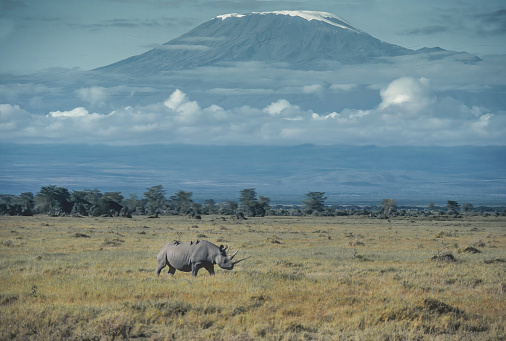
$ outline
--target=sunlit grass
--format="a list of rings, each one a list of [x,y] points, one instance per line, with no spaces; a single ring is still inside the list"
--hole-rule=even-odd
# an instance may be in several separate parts
[[[505,338],[506,242],[506,220],[499,216],[442,221],[405,219],[387,220],[347,217],[268,217],[236,221],[204,216],[201,221],[178,217],[146,218],[54,218],[36,217],[0,217],[0,339],[115,339],[119,338],[239,340],[268,339],[351,339],[355,340],[386,339],[412,340],[429,339],[453,340],[476,339],[500,340]],[[175,239],[186,240],[207,239],[218,244],[226,244],[243,255],[252,257],[231,271],[219,270],[214,278],[202,270],[197,278],[178,271],[172,280],[163,273],[159,278],[154,274],[157,252],[167,242]],[[442,248],[454,253],[457,262],[429,261]],[[458,249],[471,245],[480,245],[478,254],[457,253]]]

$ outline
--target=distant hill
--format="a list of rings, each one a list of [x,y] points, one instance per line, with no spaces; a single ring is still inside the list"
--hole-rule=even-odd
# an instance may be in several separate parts
[[[481,204],[504,205],[506,192],[504,177],[506,147],[386,147],[364,146],[323,146],[305,145],[285,147],[277,146],[221,146],[155,145],[122,147],[75,145],[23,145],[1,144],[3,163],[0,163],[0,192],[17,194],[27,191],[37,192],[41,186],[52,184],[78,190],[86,188],[97,188],[103,191],[122,191],[125,196],[129,193],[142,194],[147,187],[162,184],[170,196],[178,190],[193,191],[195,199],[237,200],[240,190],[247,188],[256,188],[259,195],[269,196],[276,203],[300,203],[308,191],[325,191],[329,202],[349,204],[379,203],[383,198],[395,198],[399,204],[427,204],[432,201],[444,205],[447,200],[455,200],[460,203],[469,202],[477,206]]]

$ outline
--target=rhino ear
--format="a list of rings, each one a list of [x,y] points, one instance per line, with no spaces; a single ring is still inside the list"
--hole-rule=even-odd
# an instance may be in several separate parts
[[[220,245],[219,247],[220,251],[223,251],[224,245]]]

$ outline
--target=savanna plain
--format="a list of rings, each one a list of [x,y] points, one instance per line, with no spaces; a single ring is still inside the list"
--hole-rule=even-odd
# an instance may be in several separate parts
[[[225,216],[204,216],[199,220],[178,216],[120,218],[116,217],[52,217],[38,215],[31,217],[0,216],[0,340],[105,340],[128,339],[156,340],[506,340],[506,216],[424,217],[399,217],[388,219],[360,217],[267,217],[238,220]],[[157,253],[169,240],[189,241],[199,239],[229,246],[229,251],[241,250],[237,257],[252,256],[229,271],[217,268],[215,277],[202,269],[195,278],[188,273],[178,272],[170,279],[166,274],[167,267],[158,278],[155,274]]]

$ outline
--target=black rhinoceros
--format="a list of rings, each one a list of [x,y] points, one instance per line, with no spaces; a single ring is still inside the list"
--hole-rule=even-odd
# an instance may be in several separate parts
[[[165,266],[169,266],[168,275],[173,276],[176,270],[187,272],[191,271],[193,276],[197,276],[199,269],[204,268],[212,275],[214,275],[214,264],[217,264],[221,269],[232,270],[234,265],[250,257],[235,261],[232,260],[238,251],[228,257],[226,253],[227,248],[222,245],[218,246],[208,241],[202,240],[202,241],[182,243],[176,242],[170,242],[163,247],[157,256],[158,266],[155,273],[159,275],[161,271]]]

